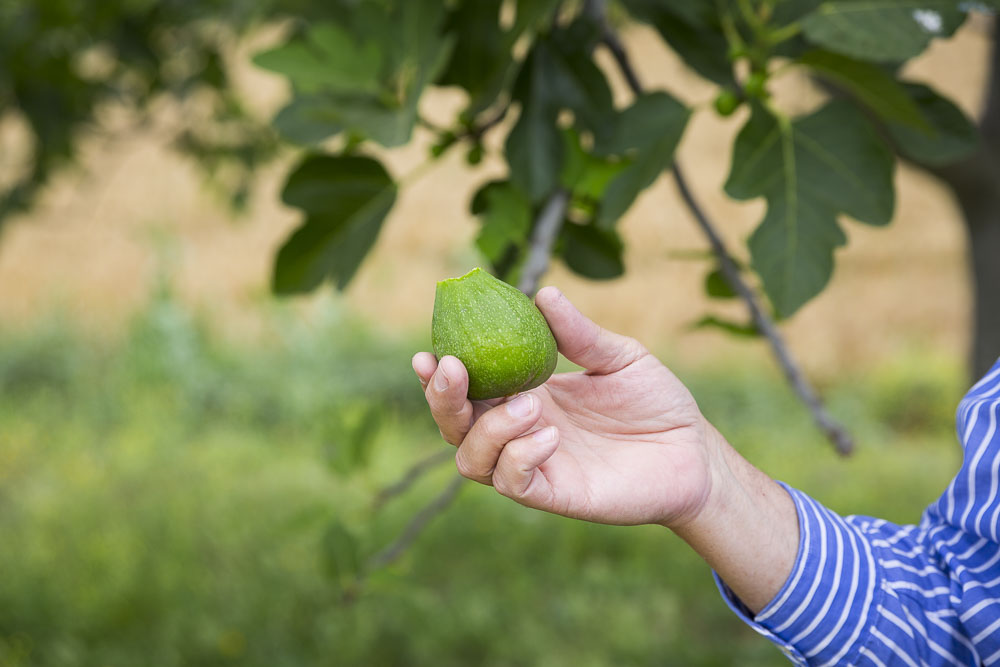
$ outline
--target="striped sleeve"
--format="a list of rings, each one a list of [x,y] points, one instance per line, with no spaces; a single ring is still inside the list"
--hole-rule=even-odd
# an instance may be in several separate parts
[[[881,573],[869,539],[863,531],[796,489],[783,485],[794,500],[799,519],[800,533],[799,551],[792,571],[783,587],[771,602],[755,618],[716,574],[716,580],[730,607],[757,631],[778,645],[786,656],[798,665],[834,665],[856,663],[868,639],[883,595],[880,585]]]
[[[969,665],[1000,666],[1000,372],[1000,361],[965,397],[958,409],[958,433],[964,449],[964,464],[939,501],[928,507],[919,525],[900,526],[880,519],[855,516],[841,517],[802,492],[783,484],[796,505],[800,531],[799,549],[791,574],[775,598],[755,617],[716,574],[717,583],[730,608],[759,633],[771,640],[797,665],[841,665],[904,666]]]

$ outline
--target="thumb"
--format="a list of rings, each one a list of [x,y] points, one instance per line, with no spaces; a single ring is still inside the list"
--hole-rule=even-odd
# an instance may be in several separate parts
[[[649,353],[637,340],[605,330],[585,316],[555,287],[545,287],[536,294],[536,305],[545,317],[557,343],[559,351],[569,360],[595,374],[610,374],[623,369]]]

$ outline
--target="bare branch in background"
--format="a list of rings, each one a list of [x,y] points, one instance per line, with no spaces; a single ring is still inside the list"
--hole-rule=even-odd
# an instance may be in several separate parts
[[[548,267],[552,248],[564,220],[569,200],[569,192],[563,188],[558,188],[550,196],[540,213],[533,228],[529,251],[518,282],[518,288],[529,296],[533,296],[538,289],[540,280]]]
[[[769,341],[774,355],[794,391],[809,409],[815,422],[831,442],[839,454],[847,456],[854,448],[853,439],[843,426],[831,416],[790,354],[777,326],[762,308],[756,295],[742,278],[738,267],[726,249],[722,240],[694,198],[678,165],[674,164],[672,173],[679,192],[708,239],[713,251],[719,262],[721,270],[729,285],[746,304],[755,327]]]
[[[415,462],[397,481],[381,490],[376,497],[373,503],[373,510],[377,511],[387,502],[393,498],[404,493],[425,474],[438,466],[454,458],[454,453],[451,449],[443,448]]]
[[[399,558],[413,543],[419,536],[426,526],[439,514],[449,507],[457,495],[465,479],[457,474],[445,488],[445,489],[414,515],[397,539],[388,546],[370,558],[367,564],[367,573],[385,567]]]
[[[791,387],[810,411],[815,422],[841,455],[847,455],[854,449],[853,439],[842,425],[831,416],[797,364],[792,357],[775,323],[761,305],[754,290],[743,280],[739,269],[716,230],[715,226],[695,199],[687,183],[682,170],[675,160],[672,173],[676,185],[684,201],[707,238],[728,284],[745,303],[750,313],[753,324],[768,341],[775,357]],[[595,17],[601,23],[602,39],[614,58],[622,74],[635,95],[642,95],[643,89],[619,37],[607,22],[606,16],[602,14]],[[603,8],[603,0],[590,0],[588,8]]]

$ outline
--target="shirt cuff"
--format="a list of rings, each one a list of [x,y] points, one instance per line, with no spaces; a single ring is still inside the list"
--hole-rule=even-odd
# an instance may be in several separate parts
[[[856,659],[874,622],[881,591],[880,584],[881,575],[868,540],[861,530],[805,494],[779,481],[793,499],[798,514],[800,539],[796,561],[786,582],[770,603],[755,616],[725,583],[717,573],[713,573],[720,591],[730,608],[752,628],[776,644],[791,661],[798,665],[827,665],[852,664]]]

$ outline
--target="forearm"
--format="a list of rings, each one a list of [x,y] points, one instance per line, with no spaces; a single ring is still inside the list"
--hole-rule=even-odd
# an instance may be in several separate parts
[[[799,541],[799,530],[797,514],[793,501],[782,487],[739,455],[711,425],[706,424],[707,444],[713,456],[712,486],[704,506],[696,516],[683,524],[668,526],[692,547],[723,579],[726,583],[753,612],[759,612],[779,592],[791,571],[796,558]]]

